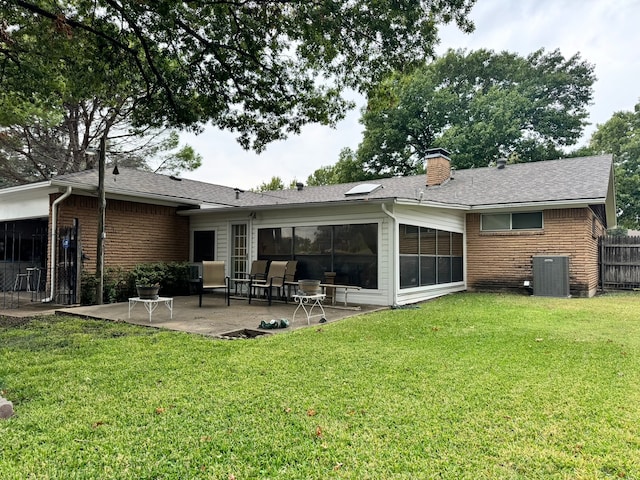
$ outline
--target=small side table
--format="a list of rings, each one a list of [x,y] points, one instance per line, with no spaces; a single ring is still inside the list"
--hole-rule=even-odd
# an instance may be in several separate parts
[[[292,297],[295,302],[298,302],[292,318],[292,324],[295,320],[295,316],[298,310],[302,308],[306,314],[308,326],[310,323],[310,319],[314,317],[321,317],[321,323],[326,320],[326,315],[322,303],[326,297],[326,294],[305,295],[301,294],[297,294]],[[321,314],[313,314],[313,308],[320,308]]]
[[[139,297],[133,297],[128,299],[129,302],[128,317],[131,318],[131,311],[137,303],[142,303],[149,314],[149,323],[151,323],[152,315],[159,303],[164,302],[165,306],[169,309],[170,313],[170,317],[172,320],[173,306],[173,298],[169,297],[159,297],[156,299],[142,299]]]

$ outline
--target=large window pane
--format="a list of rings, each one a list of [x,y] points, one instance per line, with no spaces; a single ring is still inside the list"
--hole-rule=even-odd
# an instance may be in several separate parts
[[[348,253],[366,255],[377,254],[377,224],[364,224],[362,225],[340,225],[334,226],[334,248],[336,253]]]
[[[481,217],[481,230],[485,231],[496,230],[510,230],[510,214],[483,214]]]
[[[438,262],[437,283],[440,284],[447,283],[451,283],[451,257],[438,257]]]
[[[459,282],[463,281],[463,261],[462,257],[452,257],[451,272],[451,278],[452,282]]]
[[[428,228],[420,227],[420,248],[419,253],[422,255],[436,255],[436,244],[437,230]]]
[[[512,229],[542,229],[542,212],[528,212],[526,213],[516,213],[512,214]]]
[[[401,255],[406,254],[416,255],[419,254],[419,227],[410,225],[400,224],[399,229],[399,249]]]
[[[377,255],[336,255],[334,258],[334,265],[333,269],[336,273],[335,283],[340,284],[357,285],[363,288],[372,289],[378,288],[377,278]]]
[[[333,271],[332,258],[330,254],[323,255],[296,255],[295,259],[298,261],[296,275],[298,279],[310,279],[323,280],[325,272]],[[339,284],[343,282],[335,282]]]
[[[444,255],[447,256],[451,255],[451,236],[450,232],[438,230],[437,233],[437,254],[440,256]]]
[[[334,237],[333,242],[334,248],[333,269],[336,273],[336,283],[341,284],[357,285],[363,288],[372,289],[378,288],[378,237],[377,224],[354,224],[350,225],[338,225],[333,227]]]
[[[452,233],[451,236],[452,243],[451,254],[452,256],[463,257],[463,235],[460,233]]]
[[[260,249],[258,259],[282,260],[295,258],[298,262],[297,271],[297,279],[323,279],[326,272],[336,272],[335,282],[339,284],[357,285],[366,288],[374,289],[378,287],[378,258],[377,253],[378,231],[377,224],[368,224],[341,225],[331,226],[306,226],[302,227],[259,229],[258,236]]]
[[[436,256],[420,256],[420,285],[423,286],[432,285],[436,284]]]
[[[419,256],[412,256],[400,255],[400,288],[404,288],[417,287],[419,284]]]
[[[294,232],[295,236],[294,255],[304,255],[330,253],[332,248],[332,228],[329,226],[310,226],[308,227],[296,227]]]
[[[292,252],[292,245],[293,229],[290,227],[284,227],[282,228],[267,228],[258,230],[258,255],[259,259],[287,259],[291,258]]]

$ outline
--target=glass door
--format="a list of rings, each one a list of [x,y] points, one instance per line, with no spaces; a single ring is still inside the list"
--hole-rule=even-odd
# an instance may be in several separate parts
[[[248,248],[247,250],[248,240],[247,235],[248,227],[246,223],[241,224],[234,224],[231,226],[232,230],[232,239],[231,266],[230,277],[232,280],[238,278],[243,278],[245,272],[248,272],[247,263],[248,265]]]

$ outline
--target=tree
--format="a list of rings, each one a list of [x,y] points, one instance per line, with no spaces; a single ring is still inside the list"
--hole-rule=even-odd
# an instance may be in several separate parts
[[[58,60],[71,61],[74,72],[86,77],[82,88],[91,91],[115,85],[117,92],[134,91],[135,107],[131,113],[134,126],[188,127],[197,130],[206,122],[238,133],[241,146],[261,150],[269,142],[299,131],[307,123],[335,124],[351,104],[339,96],[343,89],[352,88],[362,91],[393,68],[402,69],[432,54],[439,25],[454,22],[467,33],[474,27],[466,18],[476,0],[408,1],[322,0],[294,2],[283,0],[238,2],[197,0],[187,2],[172,0],[118,2],[114,0],[69,0],[63,4],[42,0],[0,0],[4,21],[0,27],[0,60],[6,67],[0,74],[0,91],[8,74],[22,68],[30,73],[24,88],[12,96],[22,105],[33,100],[37,108],[55,107],[59,91]],[[24,28],[40,31],[43,35],[20,36]]]
[[[566,60],[557,50],[549,53],[539,50],[525,57],[507,52],[450,50],[441,58],[408,72],[397,72],[381,81],[369,92],[368,103],[360,121],[365,125],[364,137],[358,149],[358,158],[365,172],[378,175],[405,175],[420,170],[427,149],[436,145],[451,150],[454,166],[461,168],[484,165],[489,161],[504,157],[514,161],[537,161],[560,156],[562,148],[575,143],[586,125],[587,107],[592,97],[592,86],[595,79],[592,65],[580,60],[579,54]]]
[[[109,63],[101,61],[106,55],[103,42],[83,30],[74,31],[59,18],[53,22],[32,14],[15,17],[19,10],[7,10],[4,24],[0,22],[0,148],[0,183],[4,186],[48,179],[53,176],[95,167],[96,156],[86,156],[87,150],[96,147],[102,138],[107,139],[109,161],[136,167],[149,168],[149,161],[158,160],[163,171],[174,173],[181,170],[198,168],[202,159],[188,146],[180,148],[177,134],[162,129],[145,127],[134,128],[130,122],[142,96],[140,79],[121,65],[110,71]]]
[[[623,111],[615,112],[609,120],[602,125],[598,125],[590,140],[589,148],[593,154],[611,153],[614,157],[616,186],[616,200],[618,211],[618,224],[626,229],[638,229],[640,225],[640,102],[635,105],[634,111]]]
[[[269,182],[264,182],[259,186],[257,187],[256,191],[260,192],[271,191],[284,190],[284,184],[281,178],[277,176],[273,176]]]
[[[96,156],[86,154],[98,145],[100,139],[105,133],[105,122],[108,111],[102,108],[99,99],[75,103],[63,102],[64,115],[60,123],[47,122],[46,118],[31,117],[26,124],[0,125],[0,186],[4,187],[49,179],[52,175],[59,175],[96,167]],[[158,129],[134,129],[128,123],[126,118],[118,117],[111,127],[109,136],[107,158],[113,164],[156,171],[175,175],[184,170],[193,170],[200,166],[202,159],[189,145],[180,146],[178,133]]]
[[[372,179],[380,177],[375,175],[369,174],[363,170],[362,164],[358,160],[356,154],[349,148],[343,148],[340,153],[338,162],[332,166],[324,166],[316,170],[307,178],[307,184],[311,186],[316,186],[354,182]]]

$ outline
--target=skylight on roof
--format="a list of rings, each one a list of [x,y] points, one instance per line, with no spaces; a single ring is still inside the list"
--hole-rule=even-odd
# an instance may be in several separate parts
[[[382,186],[379,184],[370,184],[366,183],[364,184],[360,184],[355,186],[344,194],[348,196],[355,195],[362,195],[372,193]]]

